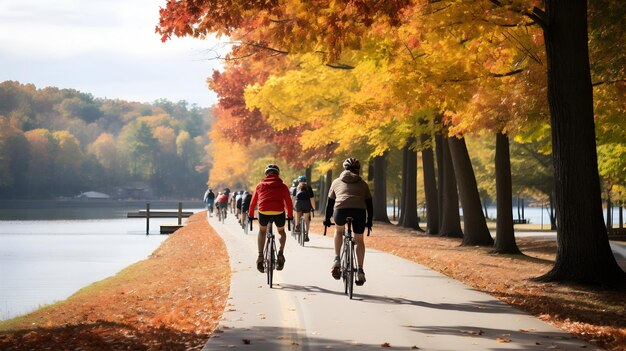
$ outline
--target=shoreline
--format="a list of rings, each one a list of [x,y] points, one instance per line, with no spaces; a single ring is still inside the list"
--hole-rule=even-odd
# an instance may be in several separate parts
[[[0,349],[13,350],[51,348],[70,349],[80,348],[87,349],[145,349],[156,346],[167,349],[200,349],[213,331],[223,313],[230,286],[230,268],[224,243],[208,224],[204,213],[192,215],[185,227],[170,236],[146,259],[129,266],[113,276],[87,286],[63,301],[37,310],[24,316],[0,322]]]
[[[7,320],[33,311],[42,306],[46,306],[65,299],[88,285],[114,275],[129,266],[150,256],[167,237],[135,235],[140,223],[130,223],[125,219],[82,219],[74,220],[0,221],[3,225],[0,229],[0,273],[2,284],[0,291],[0,320]]]

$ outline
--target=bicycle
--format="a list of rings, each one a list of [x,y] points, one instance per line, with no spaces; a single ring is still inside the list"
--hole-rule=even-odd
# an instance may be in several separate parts
[[[354,239],[352,235],[352,225],[353,217],[347,217],[346,220],[347,228],[344,232],[342,249],[340,257],[340,267],[341,275],[344,285],[344,294],[348,295],[350,299],[352,299],[355,280],[357,269],[355,245]],[[326,235],[327,227],[324,228],[324,236]],[[368,237],[370,233],[370,229],[368,227]],[[331,225],[335,225],[332,222]]]

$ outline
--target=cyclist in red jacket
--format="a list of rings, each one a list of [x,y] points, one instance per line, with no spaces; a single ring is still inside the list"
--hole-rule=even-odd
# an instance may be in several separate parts
[[[259,224],[258,245],[259,255],[257,259],[257,269],[262,273],[264,272],[263,261],[263,250],[266,238],[266,228],[271,218],[279,231],[279,243],[280,247],[277,256],[277,270],[283,270],[285,259],[283,252],[286,241],[285,228],[285,208],[288,214],[287,219],[290,220],[293,218],[293,206],[288,187],[283,182],[279,175],[280,171],[278,166],[274,164],[270,164],[265,169],[265,176],[261,182],[257,185],[249,207],[248,213],[251,218],[258,203],[258,220]]]

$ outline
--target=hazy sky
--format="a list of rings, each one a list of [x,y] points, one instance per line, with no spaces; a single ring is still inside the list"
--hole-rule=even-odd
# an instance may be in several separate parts
[[[166,5],[164,0],[0,0],[0,81],[15,80],[24,83],[33,83],[39,88],[54,86],[61,88],[73,88],[100,98],[118,98],[131,101],[150,102],[159,98],[166,98],[175,102],[181,100],[207,107],[216,102],[215,94],[207,89],[206,78],[222,63],[208,59],[216,55],[210,51],[220,47],[216,40],[202,40],[190,38],[178,38],[162,43],[159,35],[154,32],[159,17],[158,8]]]

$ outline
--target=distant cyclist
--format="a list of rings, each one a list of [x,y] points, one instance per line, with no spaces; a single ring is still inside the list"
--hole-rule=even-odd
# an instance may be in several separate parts
[[[226,211],[226,209],[228,205],[228,198],[227,194],[224,193],[220,191],[216,199],[216,208],[218,211],[222,211],[225,219]]]
[[[248,218],[248,209],[249,209],[252,198],[252,194],[250,194],[247,190],[243,192],[242,197],[242,202],[241,206],[242,212],[241,220],[244,221]],[[253,213],[250,217],[254,217]]]
[[[298,177],[298,186],[293,190],[292,195],[294,199],[294,208],[296,212],[295,221],[295,231],[297,232],[301,231],[301,222],[299,224],[300,216],[303,215],[307,225],[306,227],[310,229],[311,212],[315,210],[315,202],[313,190],[307,183],[307,179],[305,175]],[[309,241],[308,233],[307,232],[304,239],[305,243]]]
[[[215,194],[213,192],[211,188],[208,188],[203,197],[203,201],[206,203],[207,209],[209,216],[212,216],[215,198]]]
[[[257,269],[262,273],[264,272],[263,261],[263,251],[266,238],[266,231],[270,218],[278,229],[279,235],[279,248],[277,256],[277,270],[282,270],[285,262],[284,251],[286,241],[285,228],[285,208],[288,213],[287,219],[293,219],[293,206],[288,187],[283,182],[279,176],[280,172],[279,167],[274,164],[269,164],[265,169],[265,176],[256,187],[249,206],[249,217],[253,217],[254,212],[258,203],[258,220],[259,224],[258,243],[258,249],[259,255],[257,259]]]
[[[343,236],[347,217],[353,217],[352,226],[356,247],[356,251],[358,267],[357,276],[355,282],[359,286],[364,284],[366,280],[363,268],[365,252],[365,245],[363,236],[366,227],[371,229],[373,216],[373,206],[372,197],[367,183],[359,176],[360,166],[360,162],[354,158],[348,158],[343,163],[344,170],[337,179],[332,182],[329,192],[324,223],[328,228],[331,225],[330,218],[333,217],[336,224],[335,229],[334,245],[335,251],[335,258],[333,262],[331,274],[336,280],[340,279],[340,257],[341,247],[343,243]]]

